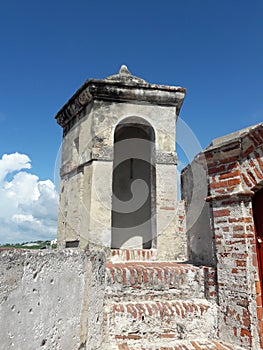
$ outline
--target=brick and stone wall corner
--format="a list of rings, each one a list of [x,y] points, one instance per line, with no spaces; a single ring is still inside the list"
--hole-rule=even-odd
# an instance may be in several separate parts
[[[248,129],[236,138],[205,150],[205,155],[207,163],[209,185],[207,201],[211,206],[216,251],[219,305],[221,311],[219,319],[219,336],[228,341],[234,340],[236,344],[249,349],[258,349],[263,348],[263,330],[261,289],[259,275],[252,205],[252,198],[254,193],[263,187],[263,133],[262,124]]]

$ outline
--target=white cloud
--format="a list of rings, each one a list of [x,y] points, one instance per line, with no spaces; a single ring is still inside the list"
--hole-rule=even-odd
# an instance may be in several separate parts
[[[40,181],[38,176],[23,170],[31,168],[30,158],[24,154],[15,153],[13,154],[4,154],[0,160],[0,243],[12,243],[24,241],[28,241],[42,239],[50,239],[56,237],[57,219],[58,195],[55,190],[55,186],[50,180]]]
[[[0,183],[4,180],[7,174],[12,172],[21,170],[22,169],[30,169],[31,167],[30,160],[28,156],[23,154],[20,154],[16,152],[17,153],[11,154],[4,154],[0,160]]]
[[[23,214],[14,214],[12,217],[13,222],[19,223],[28,222],[32,222],[34,221],[34,217],[30,214],[27,215]]]

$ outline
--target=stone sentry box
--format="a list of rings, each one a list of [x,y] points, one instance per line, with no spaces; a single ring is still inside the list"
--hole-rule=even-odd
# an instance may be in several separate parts
[[[58,227],[58,241],[61,246],[70,246],[70,241],[82,248],[88,247],[123,249],[157,249],[159,257],[168,257],[169,251],[173,251],[173,257],[184,255],[182,239],[176,232],[177,188],[177,157],[175,149],[176,137],[176,121],[186,93],[185,88],[150,84],[140,78],[131,75],[126,66],[122,66],[119,73],[102,80],[89,79],[82,86],[56,115],[57,122],[63,129],[60,199]],[[168,250],[167,245],[173,248]]]

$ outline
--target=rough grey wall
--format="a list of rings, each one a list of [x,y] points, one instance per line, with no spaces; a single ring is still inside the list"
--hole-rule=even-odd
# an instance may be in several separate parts
[[[53,350],[96,349],[100,349],[101,333],[100,326],[103,314],[104,272],[105,257],[104,253],[88,252],[71,249],[60,251],[39,251],[5,250],[0,251],[0,322],[1,336],[0,349],[33,350],[39,349]]]
[[[186,227],[188,243],[188,257],[191,262],[197,265],[215,266],[214,245],[213,232],[210,221],[211,211],[209,204],[204,200],[207,196],[207,180],[206,163],[204,157],[201,155],[193,161],[189,166],[182,171],[181,178],[181,188],[182,197],[185,201],[186,207]]]

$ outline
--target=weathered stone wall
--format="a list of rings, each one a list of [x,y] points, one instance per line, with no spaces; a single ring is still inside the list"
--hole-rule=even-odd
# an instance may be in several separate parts
[[[196,157],[192,163],[182,171],[181,178],[181,189],[182,197],[185,202],[186,214],[185,222],[186,222],[187,241],[188,257],[189,261],[196,265],[215,266],[215,253],[213,232],[211,219],[211,208],[209,203],[204,201],[208,194],[207,167],[205,157],[201,156],[200,157]]]
[[[157,238],[158,247],[157,256],[158,260],[166,260],[187,261],[187,241],[185,223],[185,205],[183,200],[179,202],[175,201],[172,207],[167,206],[163,207],[163,214],[164,222],[167,222],[167,226],[165,228],[165,234],[160,233]]]
[[[34,350],[39,349],[55,350],[59,349],[63,350],[100,349],[102,338],[103,300],[105,287],[104,270],[105,257],[103,253],[88,252],[69,249],[61,251],[0,250],[0,318],[1,340],[0,349]]]
[[[175,233],[175,218],[177,197],[176,180],[176,163],[166,164],[167,160],[164,155],[174,155],[176,110],[174,107],[166,107],[146,105],[131,103],[123,103],[94,101],[91,108],[86,110],[88,114],[83,117],[83,122],[77,121],[76,125],[66,133],[63,139],[61,173],[60,208],[58,230],[58,238],[59,242],[74,240],[79,240],[82,248],[89,244],[95,246],[110,247],[111,235],[111,210],[113,151],[114,131],[119,122],[128,117],[139,116],[148,121],[154,128],[156,136],[156,178],[157,182],[156,186],[157,238],[166,231],[168,236]],[[164,242],[160,242],[161,247]]]

